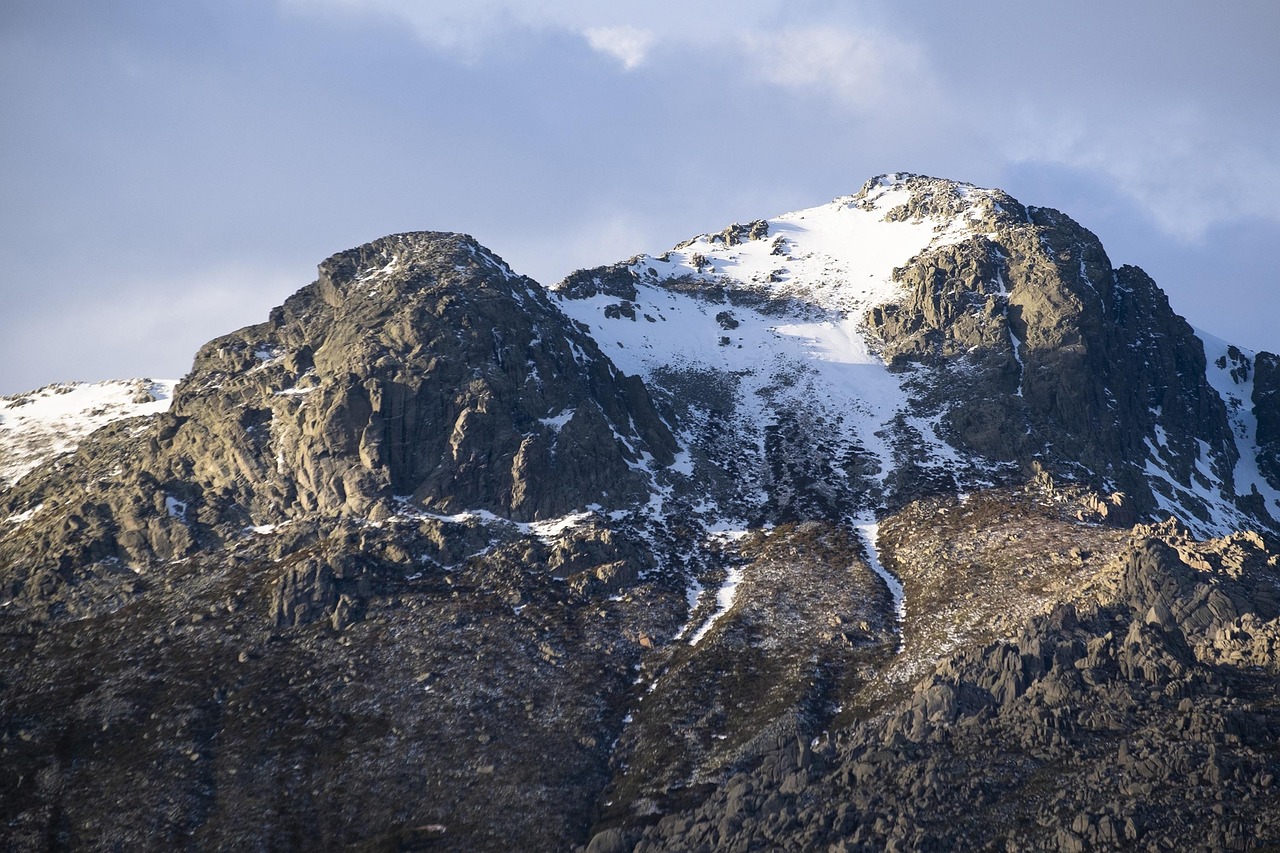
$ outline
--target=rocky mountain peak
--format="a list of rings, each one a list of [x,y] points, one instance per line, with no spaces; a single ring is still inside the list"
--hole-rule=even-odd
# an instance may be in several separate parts
[[[851,199],[864,209],[880,211],[886,220],[895,222],[932,220],[941,226],[957,221],[967,222],[973,231],[992,230],[998,225],[1030,221],[1027,208],[1002,190],[981,188],[969,183],[908,173],[891,173],[871,178]]]
[[[504,282],[521,280],[501,258],[481,245],[470,235],[446,232],[408,232],[389,235],[332,256],[320,264],[317,284],[322,298],[335,307],[348,301],[377,303],[380,295],[385,299],[393,293],[406,293],[450,279],[450,273],[490,272],[494,274],[471,278],[472,283],[490,283],[493,277]]]
[[[878,473],[855,489],[881,507],[923,487],[947,489],[1031,477],[1039,465],[1105,493],[1124,492],[1141,513],[1177,509],[1205,534],[1245,523],[1274,528],[1280,504],[1259,515],[1250,480],[1237,490],[1236,460],[1255,451],[1238,447],[1223,399],[1212,384],[1203,340],[1172,310],[1160,289],[1138,267],[1114,267],[1098,237],[1058,210],[1025,206],[1001,190],[899,172],[870,179],[859,192],[817,207],[693,237],[658,257],[640,256],[616,265],[576,273],[555,289],[566,311],[601,332],[597,337],[610,358],[662,389],[671,369],[734,376],[744,431],[777,421],[779,410],[828,410],[823,418],[848,423],[850,410],[869,413],[861,427],[848,426],[842,455],[864,459],[854,468]],[[677,314],[683,346],[675,352],[662,341]],[[763,396],[784,400],[758,410],[746,402]],[[892,381],[872,380],[876,364],[888,365]],[[856,378],[832,364],[865,365]]]
[[[403,504],[445,513],[483,511],[518,521],[531,521],[596,507],[626,507],[647,501],[654,472],[672,461],[676,443],[639,379],[621,374],[590,338],[555,307],[544,290],[463,234],[416,233],[389,237],[331,257],[321,265],[318,279],[273,311],[269,321],[220,337],[199,349],[192,370],[176,388],[172,408],[136,433],[102,434],[73,459],[58,483],[36,476],[4,498],[15,516],[41,506],[40,523],[27,524],[11,543],[36,563],[57,559],[67,548],[141,563],[180,556],[207,542],[234,539],[245,529],[307,518],[387,518]],[[121,480],[103,476],[115,467],[129,471]]]

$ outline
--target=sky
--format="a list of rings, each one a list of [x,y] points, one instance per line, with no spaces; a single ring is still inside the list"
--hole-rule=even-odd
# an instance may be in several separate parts
[[[550,285],[575,269],[663,251],[688,237],[853,194],[872,175],[902,170],[1002,188],[1025,203],[1062,209],[1101,238],[1113,263],[1141,265],[1167,291],[1174,308],[1195,325],[1248,348],[1280,350],[1280,5],[1271,0],[1200,1],[868,0],[737,0],[730,2],[519,0],[3,0],[0,20],[0,395],[61,381],[184,375],[198,346],[212,337],[265,319],[271,307],[314,279],[316,263],[334,253],[396,231],[439,230],[468,232],[523,273]]]

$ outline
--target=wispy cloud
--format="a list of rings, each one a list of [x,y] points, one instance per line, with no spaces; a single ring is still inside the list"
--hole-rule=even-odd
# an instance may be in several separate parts
[[[777,0],[741,0],[737,3],[690,4],[676,0],[601,5],[587,0],[549,0],[535,4],[511,0],[470,0],[465,4],[423,0],[277,0],[290,13],[343,19],[394,20],[406,26],[424,46],[477,60],[512,33],[567,33],[583,38],[590,48],[618,62],[623,70],[632,71],[647,63],[657,46],[672,48],[672,53],[716,58],[743,78],[835,99],[840,106],[865,109],[888,102],[899,88],[918,89],[927,76],[921,50],[903,39],[858,25],[853,16],[844,13],[819,26],[784,27],[778,23],[785,6]]]
[[[929,86],[920,52],[911,44],[886,35],[852,28],[828,26],[777,31],[753,31],[742,33],[740,37],[750,68],[767,82],[794,90],[832,97],[845,106],[863,110],[885,105],[896,98],[918,95]]]
[[[406,27],[418,41],[430,48],[446,52],[466,60],[476,60],[483,56],[494,37],[504,31],[553,22],[505,0],[469,0],[465,3],[459,3],[410,0],[277,0],[279,7],[289,13],[339,21],[344,24],[354,17],[369,21],[385,20]]]
[[[1100,121],[1098,117],[1047,116],[1037,111],[1028,112],[1008,144],[1007,155],[1012,161],[1053,163],[1093,173],[1113,182],[1116,190],[1137,202],[1163,232],[1185,242],[1199,241],[1211,227],[1245,217],[1256,217],[1280,223],[1280,158],[1233,137],[1201,110],[1186,107],[1149,109],[1143,114],[1125,114],[1124,120]]]
[[[626,70],[632,70],[640,66],[644,61],[655,40],[654,34],[650,31],[630,26],[619,26],[615,27],[595,27],[586,29],[583,34],[593,49],[617,59]]]

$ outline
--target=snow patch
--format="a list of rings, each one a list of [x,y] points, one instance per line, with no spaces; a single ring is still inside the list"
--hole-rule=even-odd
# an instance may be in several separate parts
[[[5,523],[11,525],[20,525],[30,520],[44,508],[44,504],[42,503],[25,511],[14,514],[5,519]]]
[[[568,514],[557,518],[531,522],[518,522],[498,515],[488,510],[468,510],[448,515],[431,512],[415,505],[410,496],[395,496],[394,500],[400,505],[402,511],[395,517],[401,519],[426,518],[452,524],[482,523],[507,528],[523,534],[536,536],[544,542],[550,543],[565,533],[582,525],[598,514],[592,509]]]
[[[137,379],[108,381],[95,383],[59,383],[29,392],[0,398],[0,488],[13,484],[46,460],[72,452],[88,434],[117,420],[140,416],[150,416],[166,411],[171,403],[176,380]]]
[[[571,408],[560,411],[560,413],[554,416],[540,419],[540,423],[551,428],[554,432],[559,433],[562,428],[570,421],[576,412],[576,408]]]
[[[560,536],[566,532],[579,526],[596,514],[593,512],[588,511],[566,515],[560,518],[523,524],[512,522],[537,536],[545,542],[549,542]]]
[[[166,511],[170,517],[185,522],[188,507],[187,503],[171,496],[166,496],[165,501]]]

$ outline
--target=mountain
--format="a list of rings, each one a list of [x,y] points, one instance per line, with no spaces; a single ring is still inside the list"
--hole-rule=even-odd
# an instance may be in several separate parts
[[[1280,375],[1276,357],[1235,347],[1190,327],[1141,269],[1113,266],[1097,238],[1064,214],[955,181],[890,174],[826,205],[699,236],[665,254],[577,272],[545,289],[464,234],[396,234],[334,256],[266,321],[206,343],[178,386],[131,385],[129,405],[96,403],[109,387],[74,386],[55,412],[48,390],[1,401],[0,486],[0,812],[9,846],[96,849],[621,850],[1251,848],[1280,844],[1280,702]]]
[[[1256,524],[1275,531],[1280,493],[1258,470],[1258,424],[1274,387],[1254,387],[1254,355],[1195,331],[1171,311],[1164,293],[1136,267],[1113,268],[1097,238],[1056,210],[1024,207],[1004,193],[914,176],[889,176],[869,182],[859,194],[816,208],[690,240],[665,255],[575,274],[557,288],[566,312],[591,326],[602,348],[620,368],[679,398],[679,384],[664,378],[676,370],[734,379],[738,412],[751,432],[798,417],[837,425],[823,434],[836,458],[857,460],[866,473],[852,484],[865,508],[896,507],[919,494],[926,480],[946,491],[971,491],[1042,469],[1108,493],[1123,491],[1135,513],[1176,513],[1202,535]],[[675,322],[679,350],[673,353],[667,321]]]

